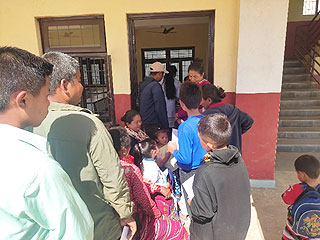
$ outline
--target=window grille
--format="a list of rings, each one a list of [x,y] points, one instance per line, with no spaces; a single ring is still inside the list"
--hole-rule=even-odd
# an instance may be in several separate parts
[[[303,15],[312,15],[316,14],[319,10],[319,0],[304,0],[303,3]]]
[[[188,74],[188,68],[191,63],[194,59],[195,50],[194,47],[183,47],[179,48],[172,48],[150,49],[142,49],[142,65],[143,77],[149,76],[150,72],[150,67],[153,62],[158,61],[162,63],[165,67],[171,65],[176,66],[177,70],[176,78],[177,77],[181,83]]]

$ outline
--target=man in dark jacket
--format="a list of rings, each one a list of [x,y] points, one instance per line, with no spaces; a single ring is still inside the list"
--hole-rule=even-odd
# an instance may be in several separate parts
[[[149,136],[153,138],[156,130],[160,129],[168,129],[169,126],[167,116],[166,104],[164,94],[161,86],[159,83],[163,77],[165,73],[169,73],[163,66],[160,62],[154,62],[150,67],[150,76],[145,77],[142,83],[139,85],[139,90],[140,113],[142,120],[142,127]]]
[[[198,128],[201,144],[205,150],[209,151],[205,158],[205,163],[197,169],[194,179],[193,187],[194,195],[190,205],[192,216],[192,220],[190,228],[191,240],[244,240],[246,236],[249,226],[251,213],[250,200],[250,187],[248,174],[246,166],[237,148],[231,145],[226,145],[231,135],[231,125],[224,114],[219,113],[205,116],[199,121]]]

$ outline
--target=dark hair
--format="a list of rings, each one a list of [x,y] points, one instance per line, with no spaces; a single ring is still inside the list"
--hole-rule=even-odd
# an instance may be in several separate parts
[[[159,137],[157,136],[161,133],[165,133],[168,134],[168,130],[166,129],[160,129],[158,130],[154,133],[154,134],[157,139]]]
[[[161,72],[150,72],[149,75],[152,76],[153,76],[159,73],[163,73]]]
[[[302,155],[296,159],[294,164],[295,168],[296,171],[300,171],[304,172],[312,179],[316,179],[319,177],[320,171],[320,163],[318,159],[315,156],[311,155]]]
[[[133,120],[133,119],[136,115],[140,115],[138,114],[140,113],[135,110],[128,110],[125,114],[121,119],[121,122],[122,120],[125,124],[128,123],[130,124]]]
[[[202,86],[202,98],[206,100],[206,99],[210,98],[214,104],[215,103],[221,102],[222,99],[225,98],[226,95],[223,88],[219,87],[214,86],[216,85],[210,84],[206,84]]]
[[[227,145],[232,133],[232,128],[230,123],[228,120],[227,116],[221,113],[216,113],[214,114],[210,114],[204,117],[199,121],[198,126],[198,130],[199,134],[204,141],[207,142],[214,144],[216,148],[221,148]]]
[[[13,47],[0,47],[0,112],[5,111],[10,99],[11,95],[15,92],[20,90],[24,90],[33,95],[33,96],[37,96],[40,92],[41,87],[45,85],[46,81],[46,76],[49,76],[52,72],[53,66],[45,60],[30,53],[28,51]]]
[[[74,58],[69,55],[59,52],[48,52],[41,56],[43,58],[49,62],[54,65],[52,74],[51,74],[49,78],[50,80],[50,95],[54,95],[58,86],[59,86],[62,79],[64,79],[68,81],[69,82],[73,83],[75,78],[77,77],[77,70],[79,70],[80,66],[78,61]]]
[[[176,74],[177,70],[175,66],[174,65],[170,65],[168,68],[168,71],[169,73],[165,75],[164,80],[165,80],[164,85],[165,83],[165,93],[168,99],[175,99],[176,97],[176,88],[174,84],[174,78]]]
[[[112,127],[109,129],[108,130],[112,138],[114,147],[117,152],[122,148],[120,147],[128,148],[130,145],[130,138],[126,130],[122,127],[120,126],[116,126],[118,127]]]
[[[141,167],[141,163],[144,158],[151,158],[152,156],[151,151],[157,149],[156,141],[148,138],[138,143],[133,147],[132,151],[132,155],[134,158],[134,162],[136,166]]]
[[[195,83],[188,81],[183,83],[182,83],[180,87],[179,99],[185,104],[188,109],[194,109],[198,108],[201,102],[202,98],[201,89],[199,85]]]
[[[188,69],[188,73],[191,70],[198,72],[200,75],[204,73],[204,69],[203,67],[202,60],[200,59],[196,59],[189,65]]]

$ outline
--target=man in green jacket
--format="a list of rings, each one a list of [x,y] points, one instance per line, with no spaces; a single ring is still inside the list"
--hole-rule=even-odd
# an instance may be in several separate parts
[[[80,78],[79,64],[78,61],[68,55],[58,52],[51,52],[41,56],[54,65],[53,72],[49,77],[50,83],[50,93],[49,98],[50,102],[48,115],[39,127],[33,129],[33,132],[47,138],[49,145],[49,151],[54,159],[58,161],[69,175],[73,184],[86,204],[93,218],[95,227],[94,232],[94,238],[97,240],[104,239],[117,240],[121,234],[121,228],[120,224],[129,226],[133,235],[136,230],[136,224],[132,216],[132,202],[130,201],[129,190],[118,156],[113,146],[111,138],[103,123],[87,109],[76,106],[80,101],[83,89]]]
[[[69,177],[57,162],[48,156],[46,148],[46,139],[42,137],[24,130],[22,128],[39,126],[48,113],[49,100],[48,102],[49,84],[48,76],[51,74],[53,66],[43,59],[21,49],[9,47],[0,47],[0,144],[1,148],[0,155],[1,166],[0,171],[0,187],[1,191],[0,206],[0,239],[19,239],[42,240],[49,239],[53,240],[64,239],[93,240],[93,221],[87,208],[72,184]]]

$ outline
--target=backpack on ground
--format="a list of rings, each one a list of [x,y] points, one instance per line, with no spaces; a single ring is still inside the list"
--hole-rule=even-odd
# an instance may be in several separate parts
[[[311,239],[320,238],[320,184],[314,189],[306,184],[306,188],[296,200],[295,203],[288,208],[288,219],[293,231],[299,236],[305,237]]]

